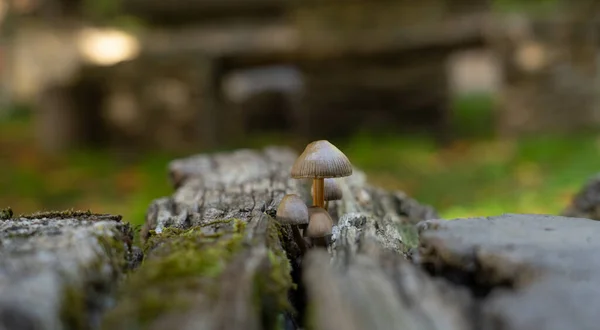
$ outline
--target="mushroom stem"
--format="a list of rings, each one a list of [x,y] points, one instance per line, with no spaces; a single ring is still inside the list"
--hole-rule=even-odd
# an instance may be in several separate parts
[[[317,202],[316,206],[323,208],[324,208],[325,204],[324,195],[324,178],[319,178],[314,181],[315,187],[315,194],[313,194],[317,196]]]
[[[319,205],[318,202],[319,199],[318,196],[317,188],[318,184],[318,180],[319,179],[315,178],[313,180],[312,190],[313,190],[312,198],[313,196],[313,206],[317,206]]]

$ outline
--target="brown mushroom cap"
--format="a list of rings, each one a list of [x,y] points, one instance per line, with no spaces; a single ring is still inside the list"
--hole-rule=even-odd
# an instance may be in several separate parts
[[[276,217],[279,222],[283,224],[300,225],[307,224],[309,221],[309,214],[308,209],[306,205],[302,199],[298,195],[292,194],[288,194],[283,197],[277,209],[276,213]]]
[[[324,181],[324,200],[327,201],[341,200],[343,196],[342,190],[341,189],[334,178],[325,178]],[[311,190],[311,196],[314,196],[314,190]]]
[[[307,146],[302,154],[298,158],[292,167],[291,174],[292,178],[332,178],[350,176],[352,173],[352,165],[347,157],[339,149],[329,142],[325,140],[320,140],[311,143]]]
[[[312,238],[317,238],[326,236],[332,234],[333,221],[328,212],[324,208],[313,206],[308,208],[309,212],[309,223],[305,233],[305,236]]]

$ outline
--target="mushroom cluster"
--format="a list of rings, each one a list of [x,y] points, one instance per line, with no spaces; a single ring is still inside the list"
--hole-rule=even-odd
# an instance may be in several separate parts
[[[291,225],[294,239],[303,252],[310,246],[326,247],[333,228],[333,221],[327,210],[329,201],[342,200],[342,191],[334,179],[352,175],[352,165],[347,157],[336,147],[327,140],[319,140],[309,144],[293,165],[291,171],[291,177],[295,179],[312,179],[312,204],[309,208],[299,195],[289,194],[284,197],[278,207],[276,215],[278,221],[283,224]]]

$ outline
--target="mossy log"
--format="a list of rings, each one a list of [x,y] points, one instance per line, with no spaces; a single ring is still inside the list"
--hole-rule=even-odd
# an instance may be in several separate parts
[[[298,154],[286,148],[270,147],[263,150],[247,150],[196,156],[172,162],[169,167],[171,180],[176,190],[172,196],[158,199],[150,206],[143,232],[145,260],[125,283],[116,307],[105,316],[105,328],[133,328],[156,329],[168,327],[182,329],[297,329],[309,327],[306,307],[328,304],[329,300],[319,298],[336,292],[336,285],[323,286],[338,281],[319,272],[332,275],[325,250],[321,248],[323,268],[312,261],[315,257],[309,257],[307,272],[303,276],[304,260],[301,250],[293,240],[291,227],[279,225],[273,218],[279,203],[285,194],[296,193],[310,203],[310,181],[290,179],[290,169]],[[339,180],[346,196],[343,200],[330,203],[329,210],[336,224],[330,251],[336,260],[363,259],[364,244],[371,240],[373,253],[377,250],[400,262],[416,243],[412,225],[423,219],[437,218],[433,208],[421,205],[400,192],[390,193],[369,186],[362,171],[356,170],[351,177]],[[355,291],[340,281],[343,290],[356,294],[355,299],[376,302],[380,301],[375,292]],[[327,319],[337,316],[347,316],[356,310],[345,309],[343,314],[328,314]],[[374,271],[382,271],[375,267],[357,275],[367,277]],[[319,329],[329,328],[317,320],[313,327]],[[422,275],[412,267],[414,276]]]
[[[10,209],[0,210],[0,329],[266,329],[402,329],[463,330],[596,329],[600,319],[595,308],[599,303],[597,276],[600,272],[597,256],[600,222],[586,219],[536,215],[515,215],[447,221],[439,220],[435,211],[400,192],[390,192],[368,185],[364,174],[356,168],[352,176],[338,180],[344,199],[330,203],[329,210],[335,224],[327,249],[312,246],[305,254],[294,241],[291,228],[272,219],[284,194],[297,193],[310,203],[310,182],[290,179],[290,170],[297,154],[286,148],[273,147],[262,150],[247,150],[190,157],[170,163],[170,174],[175,190],[172,196],[155,200],[149,208],[142,234],[143,261],[135,262],[138,254],[131,246],[131,229],[117,217],[86,212],[55,212],[15,217]],[[115,283],[121,283],[118,294],[112,295]],[[136,268],[123,277],[123,270]]]
[[[89,212],[49,212],[17,216],[9,209],[0,211],[0,329],[90,329],[98,325],[102,312],[110,301],[111,294],[119,277],[128,266],[132,236],[132,231],[128,225],[120,221],[120,216],[93,214]]]
[[[200,156],[174,162],[171,166],[171,176],[178,188],[172,196],[155,200],[150,207],[142,234],[145,261],[124,284],[118,305],[105,316],[104,328],[151,329],[274,329],[292,310],[288,300],[288,292],[293,286],[290,263],[285,252],[298,254],[297,247],[281,246],[289,241],[284,238],[292,234],[288,228],[281,227],[272,218],[279,201],[285,193],[298,192],[299,185],[289,177],[289,168],[297,155],[286,149],[271,148],[261,152],[243,150],[232,153]]]

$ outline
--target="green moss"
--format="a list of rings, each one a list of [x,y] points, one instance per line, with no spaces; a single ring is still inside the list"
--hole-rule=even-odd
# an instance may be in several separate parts
[[[86,308],[85,295],[81,288],[73,286],[67,286],[63,291],[62,302],[61,300],[60,317],[65,328],[70,329],[85,329],[88,327],[86,313]]]
[[[403,245],[403,252],[407,254],[409,250],[417,247],[419,242],[418,233],[415,225],[409,224],[402,224],[398,226],[398,230],[401,236]]]
[[[96,238],[105,253],[86,266],[85,271],[87,273],[86,277],[90,280],[81,286],[70,285],[66,287],[63,292],[63,298],[61,302],[60,317],[66,328],[71,329],[88,329],[90,320],[88,316],[88,308],[87,301],[96,299],[94,295],[98,294],[94,288],[95,283],[95,275],[103,272],[107,264],[110,264],[113,272],[113,278],[111,284],[120,278],[126,269],[126,254],[127,244],[123,235],[127,235],[128,231],[122,230],[121,235],[111,236],[106,236],[98,234]],[[99,299],[103,298],[97,297]]]
[[[54,211],[46,211],[38,212],[30,214],[23,214],[18,216],[17,218],[34,219],[48,218],[57,219],[69,219],[74,218],[82,220],[99,221],[121,221],[123,216],[117,215],[103,214],[93,213],[89,210],[85,211],[78,211],[71,209],[70,210]]]
[[[254,303],[260,311],[262,318],[263,328],[268,329],[277,329],[281,327],[281,313],[286,311],[293,312],[293,308],[289,302],[288,297],[288,293],[294,286],[291,276],[291,266],[282,246],[283,237],[281,225],[269,216],[267,231],[267,259],[262,271],[256,274],[254,281]]]
[[[246,223],[238,219],[219,219],[217,220],[216,220],[204,223],[200,226],[205,227],[216,225],[219,224],[231,224],[232,222],[244,224]]]
[[[0,210],[0,220],[7,220],[12,218],[13,216],[13,212],[11,208],[9,207],[5,208]]]
[[[225,231],[217,235],[206,235],[201,228],[206,225],[193,227],[188,229],[167,228],[160,234],[153,233],[145,243],[144,250],[151,251],[140,268],[129,276],[123,285],[118,305],[106,315],[103,328],[126,328],[142,326],[149,324],[159,317],[174,311],[180,312],[190,306],[194,301],[198,292],[209,295],[214,294],[219,282],[219,276],[237,253],[242,250],[245,226],[244,222],[236,219],[232,219],[225,222],[232,223],[231,230]]]
[[[314,303],[308,303],[306,307],[304,327],[305,330],[310,330],[317,329],[317,322],[316,318],[317,318],[316,312],[317,306],[316,307]]]
[[[247,245],[246,222],[238,219],[225,219],[211,222],[185,229],[175,228],[166,228],[159,234],[152,231],[144,243],[145,259],[142,265],[126,279],[122,286],[118,305],[107,313],[103,324],[103,328],[132,328],[143,327],[171,313],[182,313],[196,302],[200,294],[212,300],[218,299],[221,279],[221,275],[244,250]],[[292,309],[287,298],[288,292],[293,285],[290,273],[291,268],[285,253],[281,247],[281,227],[270,217],[266,234],[267,256],[254,278],[254,301],[257,311],[261,315],[264,329],[278,329],[281,325],[281,312]],[[215,225],[220,225],[217,233],[213,232]],[[205,227],[212,227],[209,232]]]
[[[173,238],[184,237],[191,237],[197,235],[199,231],[202,232],[202,228],[211,227],[217,224],[228,224],[228,226],[223,226],[220,231],[210,234],[203,233],[203,236],[207,239],[214,239],[228,233],[240,234],[244,232],[246,226],[245,222],[239,219],[230,218],[232,219],[228,219],[216,220],[186,229],[170,227],[166,228],[159,234],[154,230],[149,230],[143,242],[142,247],[145,254],[157,247],[161,245],[162,242],[168,241]]]
[[[98,235],[96,236],[106,255],[112,268],[115,273],[115,277],[122,273],[126,271],[127,267],[127,258],[126,260],[128,246],[127,241],[131,238],[125,237],[123,233],[119,233],[121,234],[115,237],[109,237],[102,235]]]
[[[283,237],[280,224],[271,218],[269,218],[268,237],[267,242],[268,254],[271,270],[269,275],[270,287],[278,298],[278,304],[280,309],[290,309],[289,303],[287,299],[287,293],[294,285],[291,276],[291,266],[287,257],[282,247]]]

